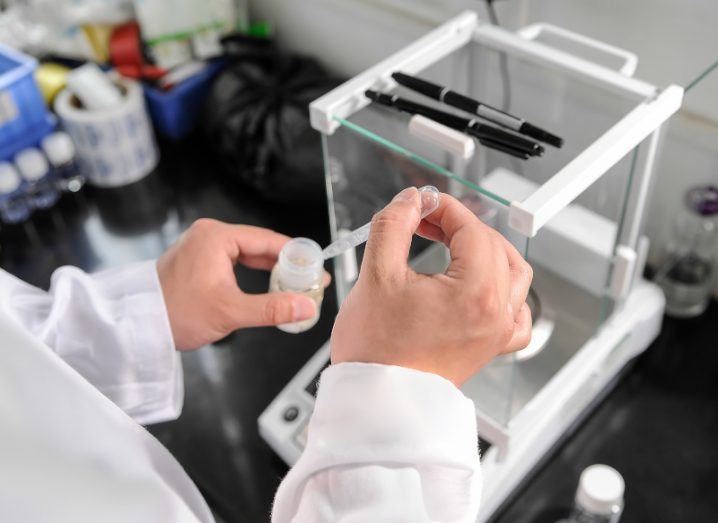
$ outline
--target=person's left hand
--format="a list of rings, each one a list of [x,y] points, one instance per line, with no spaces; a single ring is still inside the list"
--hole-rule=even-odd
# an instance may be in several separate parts
[[[276,262],[280,250],[290,238],[270,230],[246,225],[233,225],[210,219],[200,219],[195,222],[170,249],[158,259],[157,268],[176,348],[180,350],[194,349],[222,338],[234,330],[245,327],[276,325],[309,319],[314,315],[316,306],[314,301],[308,297],[292,293],[245,294],[238,286],[233,265],[240,263],[250,268],[270,270]],[[327,274],[325,284],[330,281]]]

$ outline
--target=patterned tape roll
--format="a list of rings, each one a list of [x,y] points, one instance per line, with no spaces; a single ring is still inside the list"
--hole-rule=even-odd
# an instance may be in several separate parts
[[[115,187],[129,184],[142,178],[151,172],[157,164],[159,158],[156,143],[145,106],[141,87],[137,82],[124,78],[118,78],[114,81],[124,90],[124,99],[121,104],[106,109],[91,111],[81,108],[67,88],[57,95],[55,103],[55,110],[76,145],[81,170],[91,184],[102,187]]]

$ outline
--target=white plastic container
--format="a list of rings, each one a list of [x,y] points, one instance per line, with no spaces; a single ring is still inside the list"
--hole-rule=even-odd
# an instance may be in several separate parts
[[[280,252],[277,263],[272,270],[270,281],[270,292],[291,292],[303,294],[314,300],[316,304],[316,313],[312,318],[298,322],[280,325],[277,327],[282,331],[290,333],[298,333],[306,331],[315,325],[319,319],[324,290],[322,283],[323,277],[323,257],[321,248],[315,241],[305,238],[294,238],[285,244]]]
[[[60,195],[54,183],[48,162],[44,155],[37,148],[28,148],[19,152],[15,158],[15,163],[23,179],[26,181],[25,190],[28,200],[31,206],[36,209],[48,209],[54,206],[58,200]]]
[[[623,512],[625,483],[620,473],[610,466],[599,464],[588,466],[581,474],[575,498],[574,505],[569,522],[574,523],[618,523]]]
[[[85,182],[84,176],[80,173],[78,164],[76,160],[76,150],[71,138],[66,132],[58,131],[50,134],[42,140],[41,145],[44,152],[53,168],[57,184],[62,191],[77,192],[82,188]]]
[[[0,221],[6,224],[10,224],[21,223],[30,217],[32,210],[26,197],[21,188],[22,180],[16,168],[8,162],[0,162]]]
[[[90,184],[101,187],[114,187],[126,185],[142,179],[154,169],[159,159],[157,148],[147,112],[141,87],[137,82],[119,77],[116,82],[124,93],[121,103],[104,109],[88,110],[80,106],[71,92],[67,88],[58,94],[55,103],[55,109],[63,125],[76,147],[81,172]]]

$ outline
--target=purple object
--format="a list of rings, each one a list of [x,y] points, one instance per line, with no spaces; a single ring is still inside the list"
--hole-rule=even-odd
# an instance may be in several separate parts
[[[718,214],[718,187],[711,185],[696,187],[688,191],[686,195],[686,203],[691,210],[702,216],[713,216]]]
[[[144,92],[148,110],[155,128],[159,133],[173,140],[179,140],[187,135],[194,127],[203,104],[208,95],[214,79],[227,61],[221,58],[209,62],[206,68],[200,72],[175,86],[168,91],[163,91],[148,85],[143,85]]]

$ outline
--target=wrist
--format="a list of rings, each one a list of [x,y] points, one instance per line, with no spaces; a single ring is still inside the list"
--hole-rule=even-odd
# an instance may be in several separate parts
[[[459,456],[467,465],[478,459],[477,435],[474,404],[452,383],[439,375],[409,368],[383,364],[350,362],[332,365],[323,372],[320,380],[314,414],[310,426],[308,446],[315,444],[337,446],[336,452],[364,455],[370,460],[375,452],[395,456],[398,448],[400,453],[430,452],[436,455]]]

